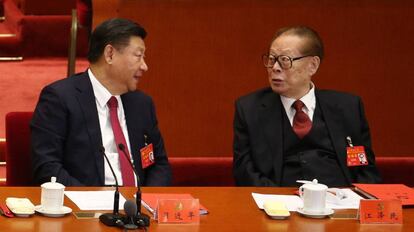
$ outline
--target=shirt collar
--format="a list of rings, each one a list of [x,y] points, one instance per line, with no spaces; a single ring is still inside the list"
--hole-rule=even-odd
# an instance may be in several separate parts
[[[92,85],[95,97],[96,100],[99,105],[99,107],[105,107],[107,103],[112,96],[112,95],[96,78],[92,72],[90,68],[88,70],[88,74],[90,78]],[[115,96],[119,102],[120,99],[120,96],[118,95]]]
[[[316,105],[315,94],[315,86],[311,81],[311,88],[306,95],[299,99],[300,100],[305,104],[305,108],[303,109],[306,113],[309,111],[314,111]],[[297,99],[287,97],[280,95],[281,101],[284,107],[286,112],[290,112],[292,109],[292,105]]]

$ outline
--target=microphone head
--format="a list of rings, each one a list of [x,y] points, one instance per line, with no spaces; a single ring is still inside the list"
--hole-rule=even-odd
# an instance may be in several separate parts
[[[127,216],[129,217],[133,217],[137,215],[137,206],[135,202],[131,200],[127,200],[124,204],[124,210]]]

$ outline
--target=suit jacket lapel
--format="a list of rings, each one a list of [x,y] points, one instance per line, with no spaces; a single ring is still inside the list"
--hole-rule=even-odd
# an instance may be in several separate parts
[[[75,94],[77,99],[84,117],[84,125],[86,126],[91,143],[91,147],[93,148],[96,162],[96,166],[99,174],[100,182],[104,185],[104,168],[103,155],[100,149],[102,146],[102,140],[98,115],[95,98],[92,85],[86,71],[79,79],[76,83],[76,89],[79,91]]]
[[[259,114],[259,118],[260,128],[263,132],[269,148],[270,152],[269,156],[273,159],[265,162],[271,162],[273,163],[275,179],[277,185],[280,185],[281,178],[282,174],[283,156],[282,120],[282,104],[279,95],[272,92],[265,96],[260,107]]]
[[[320,91],[315,91],[317,101],[319,101],[319,105],[321,109],[322,114],[325,120],[328,131],[335,150],[338,157],[339,163],[344,172],[343,172],[350,183],[352,179],[347,170],[346,172],[347,166],[346,143],[346,136],[345,129],[342,122],[345,121],[342,119],[343,113],[343,108],[341,108],[338,102],[330,102],[328,98],[324,98],[324,95],[319,92]]]

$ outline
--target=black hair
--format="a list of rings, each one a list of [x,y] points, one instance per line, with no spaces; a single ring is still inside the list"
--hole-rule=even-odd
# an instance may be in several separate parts
[[[113,46],[117,49],[121,49],[129,45],[130,37],[133,36],[137,36],[143,39],[146,37],[147,33],[144,28],[137,23],[127,19],[118,18],[114,18],[105,21],[96,27],[91,36],[89,42],[89,49],[87,57],[90,63],[94,63],[102,56],[105,46],[109,44]]]

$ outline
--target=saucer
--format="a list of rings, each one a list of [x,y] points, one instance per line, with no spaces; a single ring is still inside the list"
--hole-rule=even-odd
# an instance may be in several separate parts
[[[16,213],[12,211],[11,212],[17,217],[29,217],[33,215],[34,213],[35,212],[31,213]]]
[[[46,211],[41,205],[37,205],[36,207],[35,205],[35,211],[45,216],[50,217],[61,217],[72,212],[72,209],[68,207],[64,206],[58,211]]]
[[[308,212],[303,210],[303,208],[298,208],[297,211],[300,214],[306,217],[315,218],[323,218],[332,215],[334,212],[334,210],[329,208],[326,208],[324,212],[314,213],[316,212]]]

